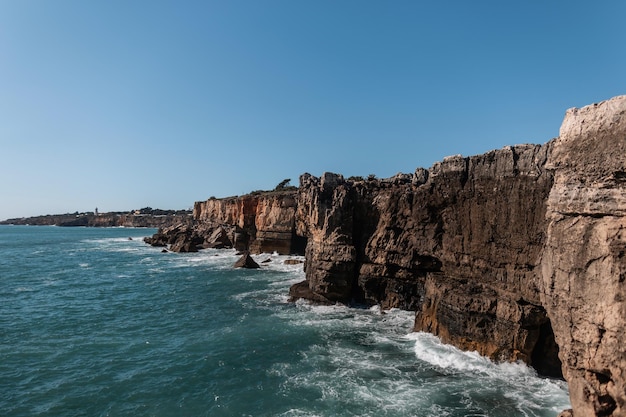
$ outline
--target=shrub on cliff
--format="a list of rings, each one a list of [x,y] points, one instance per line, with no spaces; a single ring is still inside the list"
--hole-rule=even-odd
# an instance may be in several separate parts
[[[288,185],[290,184],[291,179],[285,179],[279,183],[275,188],[274,191],[279,191],[296,190],[297,188],[298,187]]]

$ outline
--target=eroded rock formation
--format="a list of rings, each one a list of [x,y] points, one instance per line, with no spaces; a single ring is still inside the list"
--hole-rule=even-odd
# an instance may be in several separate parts
[[[510,147],[469,158],[451,157],[427,170],[418,169],[414,175],[400,175],[387,180],[351,181],[327,172],[319,179],[306,174],[301,177],[297,222],[297,232],[309,237],[306,252],[306,283],[293,287],[292,297],[304,296],[316,300],[378,304],[385,308],[395,307],[417,311],[415,329],[434,333],[447,342],[499,359],[520,359],[532,364],[545,374],[560,375],[556,346],[551,344],[549,320],[541,304],[536,265],[544,242],[546,200],[552,184],[552,175],[543,169],[552,143],[542,145],[525,145]]]
[[[276,252],[280,254],[303,253],[306,239],[295,234],[295,220],[296,206],[295,191],[280,191],[276,192],[266,192],[242,196],[219,199],[212,198],[208,200],[194,203],[193,224],[160,229],[153,237],[147,238],[146,242],[155,246],[169,246],[172,251],[187,251],[191,248],[235,248],[239,250],[248,250],[253,253],[269,253]]]
[[[360,302],[416,310],[415,330],[431,331],[445,341],[499,359],[522,360],[536,367],[543,374],[558,376],[562,372],[569,383],[574,416],[626,416],[626,163],[626,95],[597,104],[568,111],[558,138],[542,146],[530,145],[514,146],[468,158],[454,156],[434,165],[430,170],[418,169],[412,176],[400,174],[388,180],[351,181],[332,173],[318,178],[303,174],[298,196],[297,232],[309,237],[306,253],[306,281],[293,286],[290,295],[325,302]]]
[[[554,172],[554,184],[549,194],[547,212],[548,223],[546,244],[541,259],[543,294],[542,301],[551,319],[568,383],[575,416],[626,416],[626,111],[626,95],[594,105],[568,111],[546,166],[550,170]]]
[[[354,302],[416,311],[415,329],[437,334],[443,341],[501,360],[523,360],[545,375],[565,377],[569,383],[574,416],[626,416],[626,154],[626,95],[567,113],[559,137],[543,145],[514,145],[473,157],[452,156],[428,169],[418,169],[411,175],[399,174],[389,179],[349,179],[327,172],[319,178],[304,173],[297,192],[269,193],[195,203],[193,224],[162,231],[151,239],[153,244],[169,245],[175,251],[178,243],[199,247],[231,247],[258,252],[298,253],[305,241],[305,280],[289,289],[292,299],[304,298],[324,303]]]
[[[251,257],[249,252],[245,252],[242,256],[234,265],[235,268],[258,269],[261,266]]]

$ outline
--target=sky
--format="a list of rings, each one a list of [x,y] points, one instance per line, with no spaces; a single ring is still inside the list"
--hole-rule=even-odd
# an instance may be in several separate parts
[[[0,0],[0,219],[82,211],[123,211],[140,208],[187,209],[196,201],[272,188],[288,177],[295,186],[301,173],[390,177],[399,172],[411,173],[456,153],[469,156],[520,143],[544,143],[557,136],[565,111],[626,93],[626,2],[621,0],[589,1],[445,1],[251,0],[205,1],[109,0]]]

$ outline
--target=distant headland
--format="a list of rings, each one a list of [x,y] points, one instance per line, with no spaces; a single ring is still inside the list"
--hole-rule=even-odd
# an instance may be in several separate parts
[[[8,219],[0,222],[0,225],[50,225],[66,227],[148,227],[152,228],[165,227],[175,224],[191,222],[192,214],[191,210],[171,210],[153,209],[149,206],[141,209],[122,212],[110,212],[100,213],[97,208],[94,212],[79,212]]]

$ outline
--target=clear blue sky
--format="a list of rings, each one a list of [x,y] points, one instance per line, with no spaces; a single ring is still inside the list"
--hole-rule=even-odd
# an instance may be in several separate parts
[[[428,166],[450,154],[473,155],[516,143],[543,143],[556,136],[566,108],[579,107],[626,93],[626,1],[291,1],[165,1],[1,0],[0,11],[0,219],[51,213],[130,210],[147,206],[176,209],[192,207],[194,201],[272,188],[287,177],[296,185],[302,172],[386,177]]]

